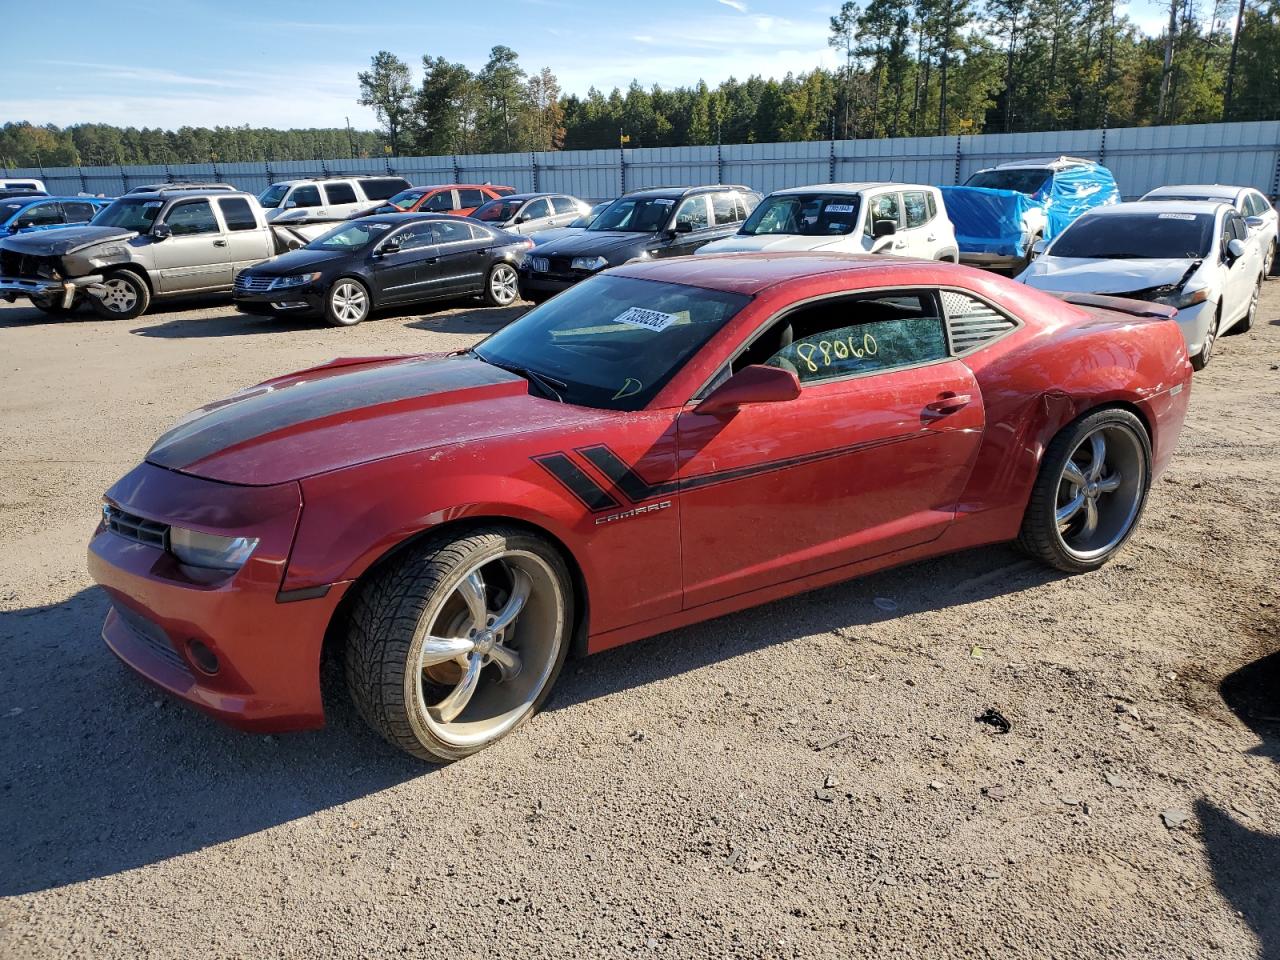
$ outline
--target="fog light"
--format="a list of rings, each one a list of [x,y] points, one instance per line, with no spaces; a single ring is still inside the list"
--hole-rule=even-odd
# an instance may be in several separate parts
[[[199,670],[207,674],[214,675],[219,671],[220,665],[218,657],[208,646],[198,639],[190,639],[187,643],[187,647],[190,657]]]

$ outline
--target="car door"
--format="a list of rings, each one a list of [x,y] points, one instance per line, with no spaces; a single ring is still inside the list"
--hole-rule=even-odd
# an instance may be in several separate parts
[[[294,187],[282,205],[286,212],[293,212],[293,218],[312,218],[324,216],[326,211],[317,185],[307,184]]]
[[[510,225],[504,229],[523,235],[529,234],[548,227],[551,216],[551,206],[548,198],[535,198],[525,203],[520,209]]]
[[[40,203],[32,204],[24,208],[16,218],[14,222],[15,232],[34,228],[59,226],[66,222],[61,205],[56,201],[47,201]]]
[[[430,299],[436,295],[439,285],[437,252],[429,220],[410,224],[395,230],[378,242],[370,256],[369,266],[373,281],[375,301],[380,305],[400,304]]]
[[[950,356],[937,290],[901,290],[826,298],[790,311],[766,327],[732,362],[735,370],[757,362],[795,371],[801,385],[799,398],[787,402],[745,405],[731,416],[698,414],[691,403],[678,420],[682,553],[686,609],[927,542],[939,537],[951,522],[977,453],[985,420],[978,384],[968,366]]]
[[[457,212],[457,202],[454,191],[450,189],[443,189],[430,194],[426,194],[415,209],[419,212],[439,213],[448,214]]]
[[[324,205],[317,214],[332,217],[344,217],[354,212],[360,208],[360,201],[352,184],[344,181],[322,183],[321,188],[325,201]]]
[[[474,227],[463,220],[441,220],[430,221],[436,259],[436,278],[441,295],[463,295],[477,292],[482,289],[489,262],[488,248],[491,244],[490,236],[484,228]]]
[[[273,253],[273,246],[268,232],[261,227],[253,209],[246,197],[218,197],[215,202],[226,230],[227,249],[232,281],[241,270],[267,259]]]
[[[899,194],[903,227],[895,238],[894,252],[901,255],[934,260],[937,235],[931,231],[927,194],[923,191],[905,190]]]
[[[1227,272],[1224,300],[1221,306],[1222,314],[1219,334],[1247,313],[1254,289],[1262,271],[1262,255],[1256,243],[1250,240],[1247,226],[1241,216],[1233,210],[1225,216],[1222,235],[1221,252]],[[1226,247],[1232,239],[1240,239],[1244,246],[1244,254],[1236,259],[1232,257]]]
[[[208,198],[178,200],[163,215],[163,223],[170,228],[171,235],[163,239],[154,239],[151,247],[159,293],[171,293],[230,288],[232,281],[228,240]]]
[[[897,231],[903,231],[899,195],[896,191],[871,193],[867,198],[862,235],[863,239],[862,243],[864,250],[888,253],[897,253],[902,249],[895,245],[903,242],[896,235],[888,239],[882,238],[878,246],[874,235],[875,223],[882,220],[893,222]]]
[[[570,225],[584,210],[583,206],[574,198],[566,196],[555,196],[550,198],[552,209],[552,218],[547,227],[562,227]]]
[[[711,234],[712,219],[707,194],[698,194],[684,198],[678,203],[671,224],[676,232],[662,251],[663,256],[679,256],[691,254],[704,244],[714,238]]]
[[[488,199],[481,188],[456,188],[457,201],[451,212],[461,215],[469,215]]]

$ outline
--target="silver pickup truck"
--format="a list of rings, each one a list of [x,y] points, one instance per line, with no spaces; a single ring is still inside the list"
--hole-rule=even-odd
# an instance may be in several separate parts
[[[13,236],[0,240],[0,297],[11,302],[22,296],[43,312],[62,316],[86,301],[104,318],[129,320],[145,312],[153,299],[198,293],[231,292],[236,273],[244,268],[305,244],[334,224],[269,226],[255,196],[238,192],[180,189],[122,196],[100,212],[90,224]]]

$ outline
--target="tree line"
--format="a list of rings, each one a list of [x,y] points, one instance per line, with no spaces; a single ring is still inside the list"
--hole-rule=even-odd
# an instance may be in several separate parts
[[[11,122],[0,128],[0,162],[10,166],[217,162],[407,155],[435,155],[601,148],[969,134],[1280,118],[1280,0],[1168,0],[1166,23],[1158,35],[1145,33],[1118,11],[1115,0],[846,0],[829,20],[829,42],[839,65],[776,78],[759,76],[670,88],[632,83],[624,90],[564,94],[550,68],[526,71],[513,48],[496,45],[480,70],[427,53],[416,70],[391,52],[380,51],[357,77],[359,102],[372,108],[382,128],[376,132],[338,129],[282,130],[243,127],[140,129],[86,123],[65,128]]]

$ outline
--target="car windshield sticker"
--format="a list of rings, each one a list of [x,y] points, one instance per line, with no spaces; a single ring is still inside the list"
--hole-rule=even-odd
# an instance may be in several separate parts
[[[374,223],[369,225],[369,230],[378,230],[378,231],[390,229],[391,224],[379,223]]]
[[[855,210],[852,204],[829,204],[825,208],[825,212],[830,213],[851,213]]]
[[[652,201],[654,205],[663,206],[669,206],[673,205],[675,201],[672,199],[663,198],[659,198]]]
[[[664,330],[673,323],[677,322],[678,318],[674,315],[637,307],[632,307],[613,319],[613,322],[633,325],[656,331]]]
[[[1196,219],[1194,214],[1178,213],[1162,213],[1158,215],[1158,219],[1168,219],[1192,221]]]
[[[157,208],[163,206],[163,201],[148,201],[143,204],[143,209]]]

